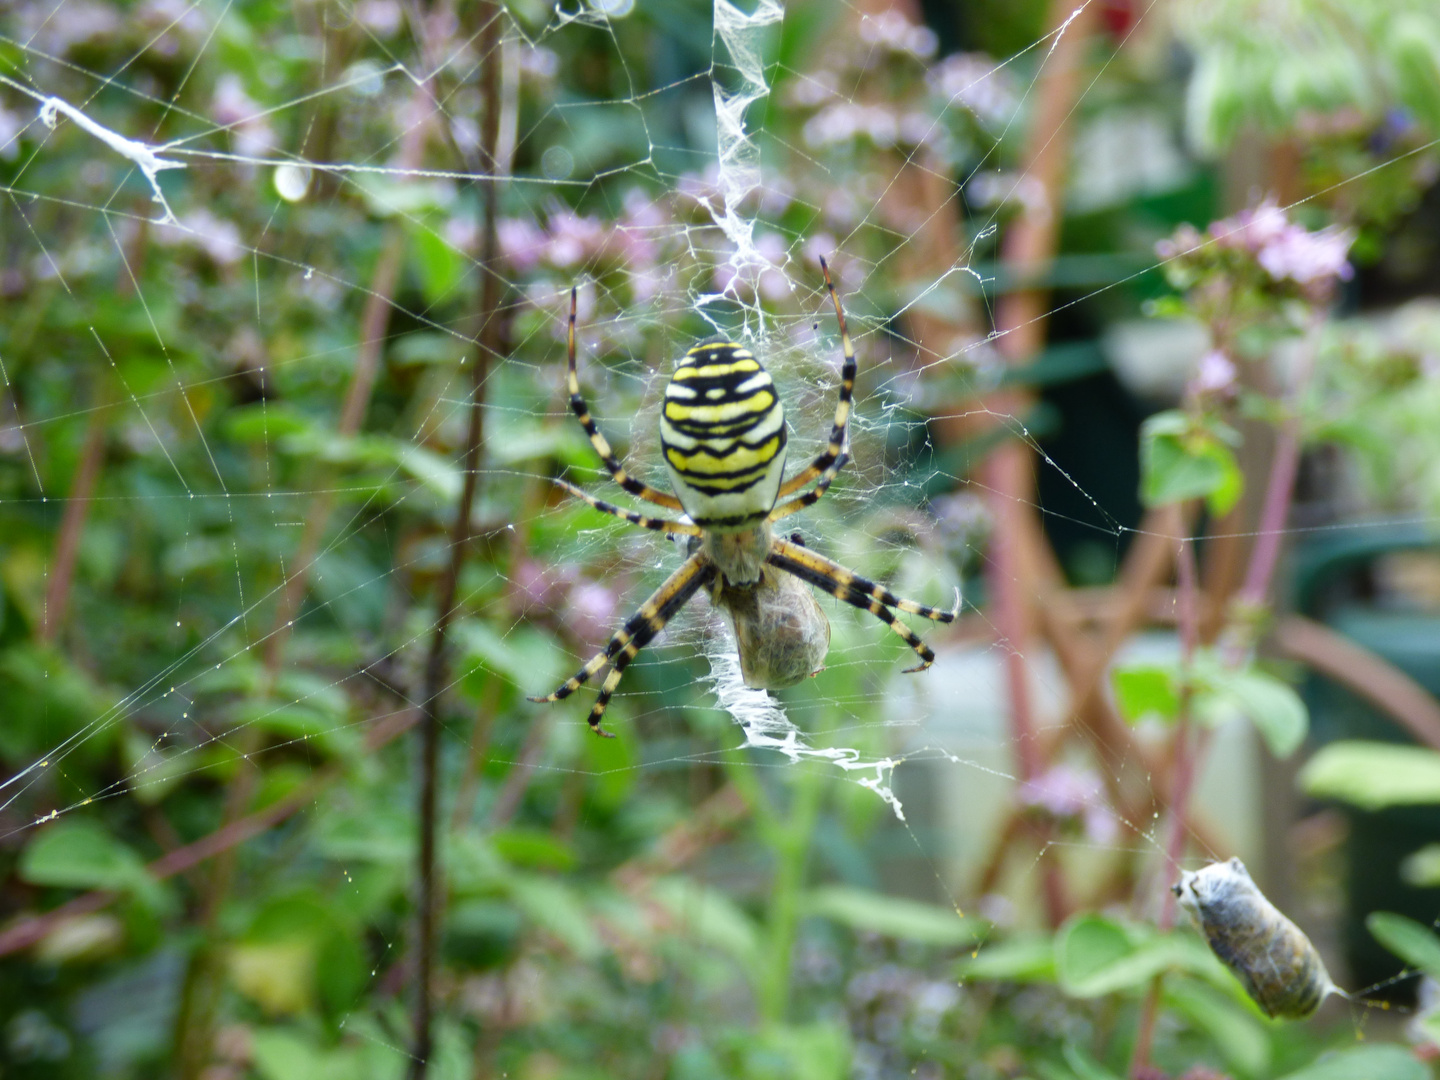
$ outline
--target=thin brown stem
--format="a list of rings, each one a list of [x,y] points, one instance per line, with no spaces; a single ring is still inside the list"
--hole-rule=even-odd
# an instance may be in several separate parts
[[[463,460],[464,480],[451,536],[451,558],[439,587],[436,622],[428,652],[420,704],[421,714],[417,922],[414,1024],[410,1080],[426,1080],[432,1048],[433,968],[440,913],[438,846],[438,762],[440,731],[440,701],[445,683],[447,633],[455,612],[459,576],[468,550],[483,436],[484,396],[491,361],[502,354],[501,319],[503,280],[500,272],[497,221],[499,200],[498,141],[500,114],[500,32],[503,9],[493,0],[484,5],[479,43],[484,110],[481,127],[481,147],[491,177],[482,186],[484,222],[481,256],[480,334],[473,365],[467,436]]]
[[[335,432],[342,438],[352,438],[360,430],[381,358],[404,253],[404,232],[399,223],[388,223],[361,316],[355,363]],[[300,542],[280,592],[271,631],[265,643],[262,698],[273,694],[286,648],[330,519],[333,498],[328,492],[330,471],[322,465],[313,476],[319,490],[306,509]],[[206,1006],[192,1006],[191,996],[207,997],[207,985],[219,977],[212,951],[202,945],[192,959],[192,969],[187,978],[176,1028],[177,1074],[184,1080],[197,1077],[204,1066],[212,1023]],[[200,898],[200,923],[208,934],[233,886],[236,854],[233,846],[226,846],[212,865]],[[418,168],[433,109],[425,89],[417,88],[411,98],[410,121],[398,156],[401,169]],[[224,826],[239,821],[253,798],[260,774],[259,767],[241,767],[227,787],[222,812]],[[248,727],[239,733],[237,744],[243,762],[250,762],[262,748],[258,728]]]

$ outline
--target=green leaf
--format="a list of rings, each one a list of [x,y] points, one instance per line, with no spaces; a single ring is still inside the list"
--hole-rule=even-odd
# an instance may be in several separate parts
[[[1417,888],[1428,888],[1440,886],[1440,844],[1431,843],[1424,846],[1404,859],[1400,869],[1401,878],[1408,884]]]
[[[1057,977],[1054,940],[1047,934],[1019,936],[977,948],[971,956],[960,963],[958,973],[962,979],[1027,982],[1054,982]]]
[[[851,1075],[851,1051],[848,1029],[841,1024],[820,1021],[807,1024],[773,1024],[762,1027],[760,1031],[744,1039],[740,1049],[747,1060],[742,1075],[761,1080],[844,1080]]]
[[[1068,921],[1058,934],[1055,948],[1057,972],[1062,989],[1071,996],[1085,998],[1140,988],[1162,971],[1176,970],[1198,975],[1218,985],[1229,985],[1224,969],[1197,937],[1183,933],[1161,934],[1146,926],[1124,924],[1095,914],[1079,914]]]
[[[151,877],[140,857],[130,848],[114,837],[98,822],[78,818],[59,822],[45,829],[25,850],[20,859],[19,874],[24,880],[37,885],[133,893],[148,901],[159,900],[160,884]]]
[[[1412,966],[1440,980],[1440,939],[1433,930],[1404,916],[1388,912],[1374,912],[1367,917],[1366,926],[1374,937],[1390,951]]]
[[[1422,120],[1433,127],[1440,126],[1440,36],[1437,32],[1436,19],[1413,12],[1396,15],[1389,28],[1387,47],[1389,54],[1387,67],[1399,100]]]
[[[582,960],[593,961],[604,952],[604,946],[591,918],[590,908],[575,886],[550,878],[516,874],[508,882],[510,894],[516,905],[533,923],[560,940]]]
[[[1158,716],[1167,721],[1174,721],[1179,713],[1180,699],[1173,668],[1157,665],[1148,665],[1116,669],[1111,676],[1121,713],[1132,725],[1149,716]]]
[[[251,1051],[256,1071],[265,1080],[342,1080],[363,1075],[371,1075],[362,1064],[362,1054],[367,1051],[353,1047],[344,1047],[333,1050],[324,1049],[296,1031],[280,1028],[262,1028],[252,1032]],[[389,1072],[388,1077],[397,1076],[397,1072]]]
[[[416,268],[421,282],[422,293],[427,303],[433,306],[455,298],[455,290],[465,273],[466,259],[441,236],[421,223],[415,223],[410,230],[413,264]]]
[[[577,859],[572,847],[548,831],[536,828],[512,827],[507,829],[498,830],[491,834],[490,841],[497,853],[512,865],[521,868],[568,870],[575,866]]]
[[[1145,505],[1153,507],[1204,497],[1211,513],[1220,517],[1234,507],[1243,489],[1243,475],[1231,449],[1217,432],[1175,410],[1155,414],[1141,428],[1141,498]]]
[[[1252,1076],[1264,1074],[1271,1065],[1271,1040],[1263,1022],[1256,1017],[1247,1003],[1242,1005],[1234,997],[1192,980],[1175,979],[1167,982],[1165,988],[1166,1005],[1206,1034],[1236,1071]]]
[[[965,946],[977,941],[986,930],[986,924],[961,915],[955,910],[844,886],[828,886],[812,890],[805,899],[805,912],[842,923],[856,930],[870,932],[896,938],[943,946]]]
[[[1288,684],[1273,676],[1256,670],[1230,671],[1219,667],[1208,675],[1208,690],[1197,703],[1197,716],[1212,724],[1228,718],[1228,712],[1232,709],[1248,717],[1276,758],[1286,758],[1303,742],[1308,729],[1308,711],[1302,699]]]
[[[1315,797],[1338,799],[1368,810],[1376,810],[1392,806],[1440,803],[1440,753],[1425,748],[1365,741],[1338,741],[1321,748],[1300,772],[1299,781],[1304,792]]]
[[[1391,1044],[1360,1046],[1324,1055],[1316,1061],[1302,1069],[1286,1075],[1279,1080],[1430,1080],[1430,1070],[1403,1047]]]
[[[1065,1059],[1078,1080],[1120,1080],[1116,1075],[1098,1063],[1076,1045],[1067,1041],[1063,1050]]]
[[[722,892],[702,886],[686,878],[672,877],[655,882],[651,894],[675,916],[681,934],[722,950],[746,965],[753,964],[759,954],[759,931],[752,919]]]
[[[1067,994],[1077,997],[1093,997],[1139,987],[1168,966],[1168,959],[1157,950],[1138,948],[1125,926],[1097,915],[1080,915],[1069,921],[1061,930],[1056,942],[1056,957],[1059,982]]]

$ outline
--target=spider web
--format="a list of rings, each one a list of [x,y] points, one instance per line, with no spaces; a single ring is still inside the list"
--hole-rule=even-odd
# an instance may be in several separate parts
[[[165,791],[226,775],[212,751],[256,752],[246,732],[284,730],[318,770],[334,743],[407,718],[434,612],[375,622],[366,663],[336,676],[332,630],[381,597],[426,597],[442,556],[434,530],[419,530],[378,573],[364,554],[397,515],[442,518],[461,482],[453,463],[468,404],[475,325],[455,298],[477,288],[479,225],[470,191],[485,169],[427,166],[437,144],[475,156],[480,30],[438,35],[432,47],[401,5],[373,0],[334,9],[359,26],[360,57],[291,59],[311,76],[311,90],[273,103],[222,77],[205,101],[185,92],[210,60],[237,50],[228,4],[145,4],[129,62],[91,68],[81,47],[124,16],[73,1],[16,6],[0,37],[0,152],[9,164],[7,257],[69,306],[83,309],[107,266],[142,324],[126,341],[70,309],[84,367],[112,374],[114,399],[86,403],[78,386],[30,389],[0,352],[0,450],[12,475],[0,511],[35,518],[69,507],[69,474],[43,466],[53,432],[70,439],[98,412],[154,470],[138,491],[101,491],[90,514],[170,517],[175,634],[166,647],[99,675],[116,693],[0,780],[0,836],[12,843],[81,807],[140,813]],[[500,611],[504,632],[460,626],[450,692],[479,697],[466,680],[481,672],[527,694],[543,693],[585,660],[680,558],[665,541],[550,497],[540,459],[564,460],[598,497],[617,498],[563,407],[564,295],[579,285],[581,379],[597,421],[637,475],[663,489],[654,418],[669,366],[690,340],[711,331],[738,335],[764,357],[790,413],[792,471],[823,448],[838,383],[840,344],[815,257],[831,258],[861,363],[851,429],[853,464],[801,526],[809,544],[906,595],[939,607],[981,564],[988,518],[960,459],[945,457],[936,427],[979,417],[1029,442],[1045,472],[1084,512],[1039,508],[1090,533],[1113,565],[1133,529],[1048,455],[1020,418],[977,404],[938,409],[932,380],[963,375],[969,400],[1004,380],[994,335],[972,328],[943,341],[906,337],[905,317],[972,303],[985,323],[995,285],[980,264],[1007,209],[1034,196],[1029,174],[991,167],[1071,22],[998,63],[966,55],[939,62],[933,34],[898,17],[860,16],[862,46],[925,69],[945,108],[889,114],[858,88],[776,60],[786,4],[714,2],[709,66],[653,81],[631,56],[635,4],[599,1],[504,17],[498,39],[507,111],[499,138],[505,170],[509,353],[487,372],[480,545],[513,554],[462,585],[461,603]],[[932,670],[895,677],[904,647],[871,617],[822,599],[836,633],[824,673],[779,697],[744,688],[728,627],[698,598],[639,656],[613,704],[630,757],[597,765],[586,754],[583,696],[533,710],[537,744],[514,744],[516,771],[658,772],[695,756],[635,749],[683,716],[703,727],[719,708],[738,729],[709,727],[724,745],[841,771],[907,819],[896,769],[931,776],[934,822],[990,820],[1016,780],[995,645],[956,647],[938,627],[908,620],[941,654]],[[989,138],[961,180],[981,216],[966,226],[970,245],[940,264],[904,260],[949,219],[904,214],[905,185],[931,173],[916,150],[957,139],[954,116]],[[393,348],[395,367],[416,390],[410,409],[339,434],[285,409],[286,396],[332,385],[334,415],[346,408],[344,374],[365,348]],[[305,219],[349,204],[388,224],[421,256],[393,272],[417,278],[402,290],[310,240]],[[153,243],[231,282],[222,327],[189,325],[169,297],[145,280],[143,251]],[[299,305],[315,321],[382,311],[382,338],[282,349],[264,341]],[[578,40],[628,88],[613,99],[556,101],[558,57],[583,55]],[[143,742],[120,773],[87,785],[68,780],[67,764],[118,735]],[[853,141],[896,164],[852,190],[827,153]],[[1047,724],[1060,725],[1065,681],[1047,655],[1027,657]],[[1077,849],[1102,853],[1155,844],[1152,822],[1122,822]],[[215,395],[252,387],[247,415],[221,431],[208,422]],[[316,500],[333,507],[312,567],[296,560]],[[606,132],[640,130],[644,149],[618,164],[602,151]],[[766,138],[785,109],[806,114],[803,146]],[[238,716],[214,705],[219,693],[262,689],[263,708]],[[270,621],[299,575],[313,596],[288,619]],[[223,187],[236,181],[264,194],[257,212],[239,212]],[[700,653],[710,673],[678,684],[665,674]],[[194,339],[224,346],[224,360],[196,364]],[[1111,282],[1056,303],[1049,317],[1115,287]],[[149,132],[108,126],[131,113],[154,118]],[[314,129],[343,100],[342,135]],[[1163,159],[1147,183],[1177,183],[1175,161]],[[242,531],[260,521],[269,540],[242,550]],[[151,362],[133,366],[123,350],[144,338]],[[937,880],[966,852],[934,853]],[[267,648],[299,654],[265,674]],[[365,710],[334,706],[336,696],[365,699]],[[473,751],[477,734],[451,729]]]

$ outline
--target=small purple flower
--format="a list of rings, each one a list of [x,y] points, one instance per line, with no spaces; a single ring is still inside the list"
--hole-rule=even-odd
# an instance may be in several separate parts
[[[596,217],[579,215],[568,208],[561,208],[551,214],[548,226],[549,241],[546,247],[546,259],[556,268],[566,268],[574,266],[599,250],[604,244],[606,237],[606,226]]]
[[[1062,763],[1053,766],[1036,779],[1021,784],[1017,796],[1021,804],[1039,809],[1060,820],[1080,820],[1088,839],[1097,843],[1110,843],[1118,833],[1118,823],[1103,797],[1103,782],[1093,770]]]
[[[539,263],[544,252],[545,236],[529,219],[517,218],[502,218],[496,222],[496,235],[501,252],[516,270],[523,273],[533,270]]]
[[[1198,394],[1228,394],[1234,389],[1237,372],[1235,365],[1224,352],[1218,349],[1212,349],[1200,358],[1190,384],[1191,389]]]
[[[1278,281],[1288,278],[1300,285],[1323,284],[1331,280],[1350,280],[1353,276],[1353,269],[1346,258],[1355,238],[1355,231],[1332,226],[1317,232],[1309,232],[1298,226],[1294,226],[1258,252],[1256,259],[1272,278]]]
[[[618,605],[618,596],[614,590],[593,581],[583,581],[571,588],[565,607],[564,621],[582,641],[603,641],[611,634]]]

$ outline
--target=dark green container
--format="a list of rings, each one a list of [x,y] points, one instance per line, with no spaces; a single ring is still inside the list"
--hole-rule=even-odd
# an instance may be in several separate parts
[[[1394,664],[1436,696],[1440,698],[1440,612],[1424,610],[1381,587],[1375,570],[1385,557],[1399,552],[1422,550],[1440,555],[1440,539],[1429,529],[1410,523],[1377,523],[1330,532],[1304,543],[1295,553],[1295,608]],[[1341,806],[1349,824],[1347,841],[1346,914],[1340,940],[1355,990],[1379,985],[1399,974],[1404,964],[1372,938],[1365,926],[1366,915],[1379,910],[1398,912],[1427,925],[1440,917],[1440,888],[1417,889],[1400,877],[1401,861],[1425,844],[1440,841],[1440,806],[1405,807],[1372,812]],[[1311,742],[1314,749],[1336,740],[1358,739],[1400,743],[1415,742],[1404,728],[1351,691],[1319,675],[1310,674],[1303,691],[1311,713]],[[1396,987],[1396,991],[1413,993],[1413,986]]]

